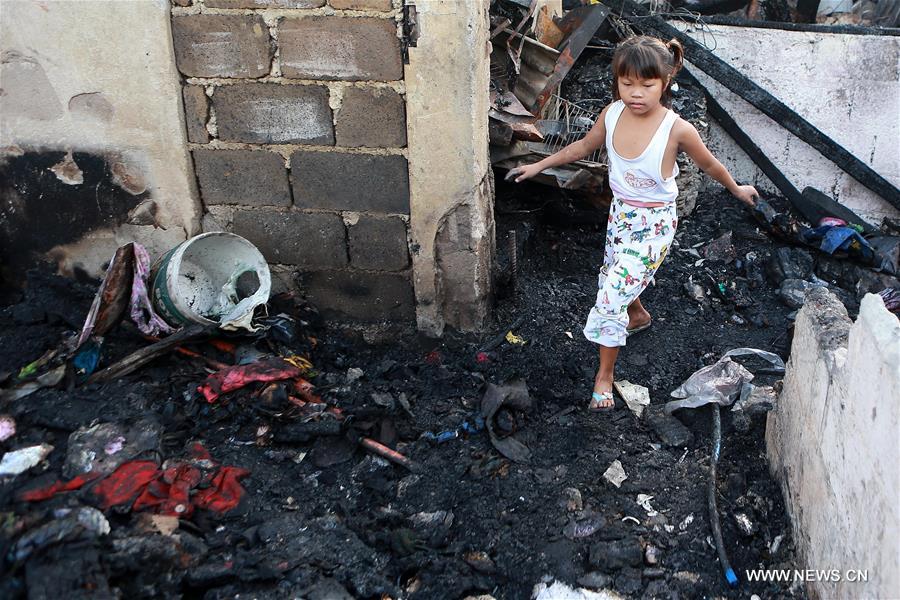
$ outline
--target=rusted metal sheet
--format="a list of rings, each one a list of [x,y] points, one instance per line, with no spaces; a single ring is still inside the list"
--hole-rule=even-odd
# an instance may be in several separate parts
[[[528,107],[539,111],[548,100],[571,69],[577,59],[605,20],[609,13],[609,9],[599,4],[595,4],[568,11],[559,24],[561,30],[571,32],[563,43],[560,54],[553,72],[547,80],[542,90],[538,93],[535,105]]]
[[[553,48],[544,45],[529,37],[521,35],[510,29],[504,29],[493,40],[493,50],[491,56],[492,72],[497,78],[499,84],[511,90],[532,114],[538,112],[533,109],[538,96],[545,86],[547,80],[553,73],[560,53]],[[511,45],[515,47],[521,46],[521,51],[512,70],[513,60],[508,54]]]
[[[608,10],[604,5],[594,4],[570,11],[555,24],[567,35],[558,50],[542,43],[515,30],[507,29],[497,32],[493,40],[493,50],[491,56],[492,74],[501,86],[505,83],[531,113],[538,114],[571,69],[575,62],[608,15]]]

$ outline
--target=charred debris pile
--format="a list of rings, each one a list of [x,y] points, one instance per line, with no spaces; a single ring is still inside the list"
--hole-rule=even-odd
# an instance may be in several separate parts
[[[788,237],[799,221],[779,197],[773,225],[720,197],[705,197],[677,233],[677,246],[645,298],[657,324],[629,341],[617,376],[618,410],[602,416],[585,411],[596,360],[594,349],[579,333],[592,298],[603,236],[595,226],[564,226],[545,210],[508,214],[522,233],[516,288],[497,304],[495,331],[478,336],[449,333],[442,341],[407,337],[373,340],[366,331],[327,326],[301,297],[277,294],[255,309],[248,326],[228,332],[219,325],[187,324],[168,334],[147,333],[152,313],[130,311],[131,297],[142,297],[139,274],[124,282],[108,275],[100,287],[36,271],[0,311],[2,392],[0,406],[3,597],[233,597],[237,594],[282,598],[458,598],[488,594],[495,598],[554,597],[565,588],[604,590],[627,597],[804,596],[786,584],[746,582],[742,568],[795,566],[791,533],[778,487],[768,474],[763,441],[765,413],[777,399],[779,361],[789,353],[791,314],[803,299],[796,287],[827,285],[853,307],[859,285],[898,284],[840,249],[832,256]],[[713,407],[722,415],[716,494],[722,539],[740,583],[732,590],[721,573],[708,517],[712,406],[691,404],[690,384],[728,390]],[[244,275],[245,296],[257,285]],[[108,273],[129,272],[113,263]]]

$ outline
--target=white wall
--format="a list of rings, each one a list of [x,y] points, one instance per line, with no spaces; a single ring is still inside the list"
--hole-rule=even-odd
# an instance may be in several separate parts
[[[184,130],[179,76],[175,68],[170,29],[168,0],[0,0],[0,50],[3,54],[0,113],[0,146],[16,146],[25,151],[50,150],[90,151],[107,155],[118,155],[146,180],[151,197],[159,205],[159,221],[166,229],[126,225],[116,230],[100,230],[68,249],[72,259],[94,272],[118,244],[136,239],[148,245],[151,252],[164,250],[199,230],[199,205]]]
[[[900,37],[802,32],[757,28],[710,25],[702,29],[686,30],[689,35],[712,50],[716,55],[791,108],[894,185],[900,186],[900,68],[898,64]],[[754,107],[695,67],[691,69],[722,105],[798,189],[813,185],[878,225],[884,216],[900,217],[900,212],[841,170],[817,151],[789,133]],[[773,192],[775,188],[737,145],[717,124],[712,123],[709,147],[739,181],[749,182]],[[682,30],[686,25],[672,22]]]
[[[811,583],[813,595],[823,598],[895,598],[900,585],[900,442],[900,320],[885,309],[880,297],[870,293],[863,298],[857,320],[852,326],[843,306],[830,291],[819,287],[808,294],[804,307],[799,311],[782,393],[767,423],[767,450],[773,475],[780,481],[791,518],[794,535],[805,569],[867,570],[868,583],[843,581]]]

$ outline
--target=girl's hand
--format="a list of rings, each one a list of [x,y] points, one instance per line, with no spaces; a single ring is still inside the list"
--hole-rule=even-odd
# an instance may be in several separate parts
[[[521,167],[517,167],[510,170],[505,177],[506,182],[513,180],[517,183],[533,177],[540,173],[544,168],[537,168],[537,163],[533,164],[527,165]]]
[[[734,196],[752,208],[755,207],[756,203],[755,198],[760,197],[757,191],[752,185],[740,185],[732,192]]]

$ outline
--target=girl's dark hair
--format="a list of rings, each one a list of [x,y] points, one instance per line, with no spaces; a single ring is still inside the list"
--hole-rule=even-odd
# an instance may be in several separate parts
[[[670,85],[683,64],[684,51],[680,42],[676,39],[665,42],[651,36],[632,36],[621,42],[616,48],[612,61],[613,82],[612,86],[613,98],[619,101],[618,78],[631,76],[643,79],[659,79],[663,81],[664,89],[661,100],[666,107],[670,104]]]

